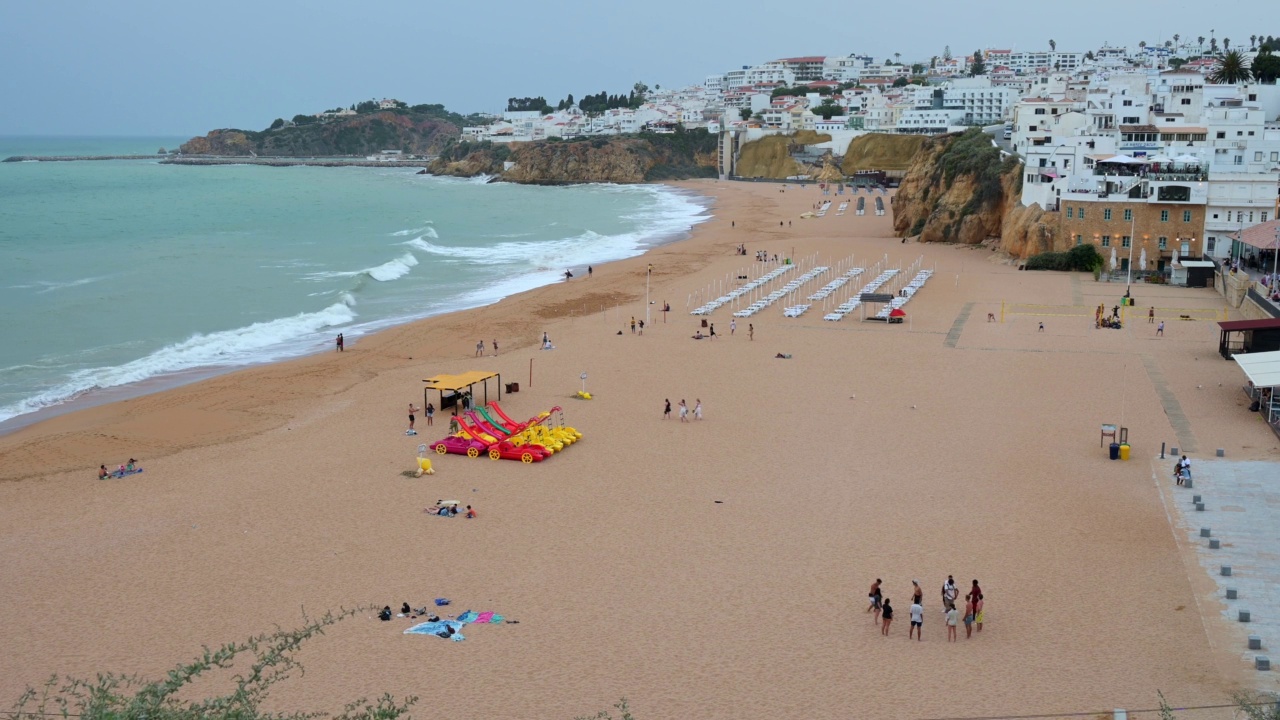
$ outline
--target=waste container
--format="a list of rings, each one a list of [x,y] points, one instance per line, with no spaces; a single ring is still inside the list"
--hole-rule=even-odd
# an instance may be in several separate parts
[[[1109,447],[1109,459],[1114,460],[1119,459],[1120,447],[1118,443],[1112,442]]]
[[[1127,461],[1130,457],[1130,445],[1127,443],[1122,443],[1119,447],[1119,459]]]

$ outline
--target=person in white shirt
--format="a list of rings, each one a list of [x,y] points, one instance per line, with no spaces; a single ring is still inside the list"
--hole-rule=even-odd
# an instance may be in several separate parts
[[[957,639],[957,628],[958,612],[954,604],[951,604],[946,613],[946,621],[948,637],[948,642],[955,642]]]
[[[958,589],[954,581],[953,576],[949,575],[947,580],[942,589],[943,608],[944,612],[948,609],[955,607],[955,601],[958,596]]]
[[[910,609],[910,620],[909,638],[910,640],[914,632],[918,641],[922,640],[923,608],[918,602],[913,602]]]

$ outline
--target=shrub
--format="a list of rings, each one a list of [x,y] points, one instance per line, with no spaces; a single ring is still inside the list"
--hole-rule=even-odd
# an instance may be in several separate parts
[[[1073,247],[1069,252],[1051,252],[1043,253],[1029,257],[1024,266],[1028,270],[1085,271],[1095,271],[1103,265],[1103,259],[1093,244],[1083,244]]]
[[[323,712],[278,713],[260,709],[272,686],[287,679],[293,671],[303,669],[295,657],[304,641],[323,634],[326,628],[367,609],[359,608],[326,614],[315,620],[305,618],[302,628],[259,635],[239,643],[229,643],[215,650],[206,647],[198,659],[175,666],[162,680],[146,681],[137,677],[101,672],[93,680],[53,677],[38,690],[28,689],[5,715],[11,720],[44,720],[52,716],[121,720],[305,720],[331,716]],[[361,698],[347,704],[334,720],[393,720],[406,716],[416,697],[399,701],[386,693],[373,701]],[[249,665],[229,678],[233,688],[225,695],[204,698],[194,697],[193,685],[210,674],[231,669],[239,656],[252,656]]]

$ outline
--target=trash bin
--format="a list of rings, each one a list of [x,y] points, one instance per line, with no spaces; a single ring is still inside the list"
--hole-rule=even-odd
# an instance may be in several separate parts
[[[1119,459],[1127,461],[1130,457],[1130,445],[1127,443],[1122,443],[1119,447]]]
[[[1114,460],[1119,459],[1120,448],[1120,444],[1112,442],[1109,447],[1109,459]]]

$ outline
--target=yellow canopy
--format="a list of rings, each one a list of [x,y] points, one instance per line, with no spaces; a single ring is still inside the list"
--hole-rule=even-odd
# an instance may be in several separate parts
[[[470,386],[484,381],[491,378],[498,378],[500,373],[485,371],[472,371],[455,375],[440,374],[426,379],[423,382],[431,386],[430,389],[452,391],[458,391],[463,390]]]

